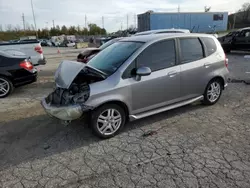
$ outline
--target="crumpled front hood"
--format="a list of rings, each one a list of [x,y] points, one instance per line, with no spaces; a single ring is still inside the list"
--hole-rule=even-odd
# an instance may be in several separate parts
[[[55,80],[57,87],[64,88],[64,89],[68,89],[75,78],[79,73],[86,65],[83,63],[76,62],[74,61],[65,60],[61,62],[58,68],[55,73]]]

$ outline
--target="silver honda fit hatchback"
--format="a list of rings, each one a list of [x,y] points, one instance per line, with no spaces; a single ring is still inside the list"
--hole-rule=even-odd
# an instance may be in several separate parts
[[[117,134],[123,127],[127,120],[135,120],[198,101],[202,101],[204,104],[211,105],[216,103],[219,99],[223,90],[227,85],[227,80],[228,72],[227,65],[228,61],[220,44],[216,38],[210,35],[202,34],[160,34],[156,35],[151,35],[128,37],[121,40],[113,44],[102,51],[86,64],[70,61],[63,61],[59,66],[55,74],[56,89],[40,102],[49,115],[67,122],[77,119],[86,114],[89,118],[91,127],[96,135],[103,138],[108,138]]]

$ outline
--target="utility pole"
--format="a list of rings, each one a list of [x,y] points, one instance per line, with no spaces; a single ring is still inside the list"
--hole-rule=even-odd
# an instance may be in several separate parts
[[[55,28],[55,25],[54,20],[52,20],[53,24],[53,28]]]
[[[134,16],[134,27],[137,28],[136,21],[136,13]]]
[[[25,32],[25,20],[24,13],[22,13],[23,28]]]
[[[127,31],[129,26],[128,19],[128,13],[127,15]]]
[[[104,17],[102,15],[102,27],[104,30]]]
[[[33,1],[31,0],[31,5],[33,17],[35,29],[36,33],[36,37],[38,38],[37,31],[36,23],[34,11],[33,5]]]
[[[85,14],[85,28],[87,28],[87,16]]]
[[[178,25],[180,29],[180,5],[178,5]]]
[[[121,23],[121,32],[123,28],[122,22]]]

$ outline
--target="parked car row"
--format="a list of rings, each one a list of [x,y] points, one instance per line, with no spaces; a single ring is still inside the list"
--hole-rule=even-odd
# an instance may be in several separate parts
[[[82,57],[77,58],[82,62],[67,61],[63,61],[59,66],[55,74],[56,89],[40,102],[47,113],[51,116],[66,122],[78,119],[86,114],[89,117],[90,125],[94,133],[101,138],[109,138],[119,133],[122,129],[128,120],[135,120],[201,100],[204,104],[211,105],[215,104],[219,99],[223,90],[227,86],[228,72],[227,66],[228,61],[218,40],[213,36],[204,34],[176,33],[170,33],[166,34],[155,34],[127,37],[118,39],[114,42],[110,41],[111,44],[106,43],[106,46],[94,49],[87,49],[88,53],[81,53]],[[88,58],[93,55],[93,58]]]
[[[40,39],[41,45],[42,46],[47,46],[52,47],[50,46],[61,47],[74,47],[76,45],[75,42],[71,41],[68,41],[66,40],[62,42],[57,42],[53,41],[55,42],[45,39]]]

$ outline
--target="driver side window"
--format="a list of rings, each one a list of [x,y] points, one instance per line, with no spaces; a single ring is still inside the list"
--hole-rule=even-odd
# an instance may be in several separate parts
[[[138,56],[137,61],[137,67],[148,67],[150,68],[152,72],[171,67],[175,65],[176,61],[175,42],[172,38],[171,40],[166,40],[154,43],[149,46]]]

